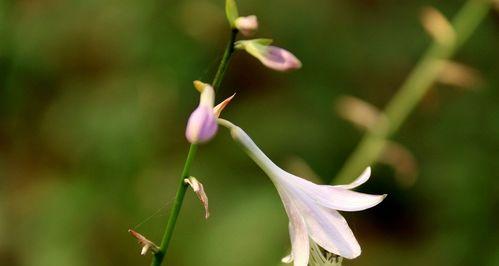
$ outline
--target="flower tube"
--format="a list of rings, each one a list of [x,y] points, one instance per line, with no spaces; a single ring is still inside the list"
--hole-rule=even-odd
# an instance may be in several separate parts
[[[371,172],[369,167],[351,184],[334,186],[316,184],[287,172],[277,166],[264,154],[247,134],[239,127],[226,120],[218,119],[219,123],[229,129],[233,138],[249,156],[269,177],[274,184],[282,201],[289,219],[289,227],[292,249],[291,255],[287,257],[287,262],[294,261],[294,266],[306,266],[309,261],[311,246],[316,244],[327,251],[348,259],[357,258],[361,253],[361,248],[343,216],[337,211],[358,211],[370,208],[380,203],[387,195],[373,195],[356,192],[351,190],[368,181]]]

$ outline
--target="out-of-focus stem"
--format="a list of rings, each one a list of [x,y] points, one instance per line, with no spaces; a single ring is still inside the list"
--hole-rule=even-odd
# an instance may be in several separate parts
[[[365,167],[374,163],[383,151],[387,139],[393,135],[400,127],[405,120],[437,78],[444,66],[444,61],[452,57],[454,54],[471,35],[480,23],[486,16],[492,4],[492,0],[468,0],[451,22],[455,32],[455,41],[451,44],[440,43],[436,41],[430,46],[393,98],[386,107],[384,113],[387,120],[380,120],[362,139],[356,149],[348,159],[339,173],[333,181],[335,183],[347,183],[351,181],[362,172]]]
[[[191,164],[194,159],[198,146],[197,144],[191,144],[184,166],[179,183],[178,189],[176,195],[169,217],[168,221],[162,240],[159,251],[154,254],[151,266],[160,266],[164,260],[171,240],[172,238],[175,227],[183,202],[188,185],[183,181],[190,176],[189,175]],[[237,36],[237,30],[231,30],[230,39],[225,50],[223,57],[220,63],[212,84],[215,90],[219,87],[222,81],[229,64],[232,55],[234,51],[234,43]]]

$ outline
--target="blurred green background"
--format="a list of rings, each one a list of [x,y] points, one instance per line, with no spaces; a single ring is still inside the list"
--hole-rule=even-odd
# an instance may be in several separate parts
[[[195,79],[211,81],[230,31],[225,20],[222,0],[144,1],[46,0],[2,1],[0,5],[0,266],[150,265],[150,256],[140,257],[138,244],[126,232],[133,227],[156,242],[160,241],[188,147],[183,133],[187,117],[197,104],[198,96],[191,83]],[[258,36],[275,38],[275,44],[289,49],[302,60],[304,67],[299,71],[284,74],[265,69],[258,61],[241,52],[235,55],[217,98],[222,99],[237,91],[237,97],[222,115],[245,129],[271,158],[287,169],[306,171],[303,160],[326,182],[332,180],[363,134],[335,113],[334,102],[342,95],[357,96],[381,108],[387,103],[431,41],[420,25],[419,16],[422,6],[434,5],[450,18],[465,1],[313,0],[239,0],[239,8],[242,15],[256,14],[261,22]],[[431,90],[394,139],[411,151],[419,166],[414,185],[405,185],[389,165],[374,165],[372,179],[360,191],[390,194],[382,204],[367,211],[345,214],[363,249],[362,257],[343,265],[499,265],[499,15],[493,11],[455,58],[479,70],[485,82],[471,90],[438,85]],[[232,141],[224,128],[215,140],[201,147],[191,173],[203,182],[208,193],[212,217],[204,221],[202,207],[192,193],[188,193],[167,261],[169,265],[236,265],[241,266],[276,265],[289,249],[287,219],[277,194],[269,180]]]

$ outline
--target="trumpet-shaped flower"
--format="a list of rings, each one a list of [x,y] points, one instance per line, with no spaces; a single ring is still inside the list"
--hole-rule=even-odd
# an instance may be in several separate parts
[[[256,39],[252,40],[237,41],[235,47],[238,49],[244,50],[259,60],[263,64],[269,68],[279,71],[289,71],[301,68],[302,65],[299,59],[296,58],[293,54],[286,50],[282,48],[274,46],[271,46],[272,40],[268,39]]]
[[[245,151],[268,176],[274,184],[280,196],[289,219],[289,229],[292,247],[292,252],[288,258],[288,262],[294,261],[294,266],[305,266],[309,263],[310,248],[315,243],[327,251],[348,259],[352,259],[360,255],[361,249],[346,221],[338,211],[358,211],[370,208],[380,203],[387,195],[373,195],[356,192],[351,190],[366,182],[370,175],[370,168],[366,169],[355,181],[347,185],[330,186],[326,185],[319,185],[289,173],[280,168],[275,164],[262,152],[248,135],[240,128],[226,120],[219,119],[219,124],[229,128],[233,139],[242,146]]]

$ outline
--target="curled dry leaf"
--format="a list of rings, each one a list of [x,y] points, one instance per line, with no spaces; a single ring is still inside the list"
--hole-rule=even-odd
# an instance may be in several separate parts
[[[196,194],[199,199],[203,205],[205,210],[205,218],[208,219],[210,215],[209,211],[208,198],[204,190],[202,183],[201,183],[194,177],[190,177],[186,179],[184,179],[184,182],[190,186]]]
[[[155,252],[159,251],[159,247],[151,241],[139,233],[131,229],[128,230],[128,231],[133,237],[137,239],[139,243],[142,246],[141,255],[145,255],[146,254],[148,250],[150,250],[154,253],[157,253]]]

